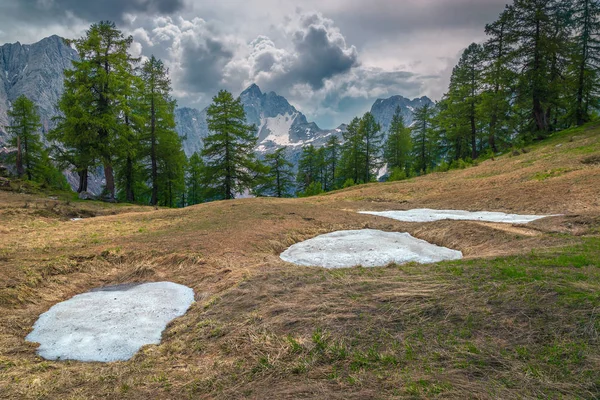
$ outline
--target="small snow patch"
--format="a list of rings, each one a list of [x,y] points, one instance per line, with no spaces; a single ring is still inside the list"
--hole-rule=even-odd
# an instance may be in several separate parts
[[[341,231],[325,234],[303,242],[295,244],[282,253],[280,257],[285,261],[304,266],[319,266],[327,268],[345,268],[360,265],[364,267],[371,267],[384,266],[391,263],[403,264],[408,262],[431,263],[447,260],[454,260],[463,258],[461,252],[432,244],[423,240],[417,239],[407,233],[387,232],[376,230],[367,229],[363,230]]]
[[[194,293],[192,289],[182,285],[168,282],[134,285],[121,285],[98,289],[75,296],[69,300],[57,304],[39,317],[32,332],[26,337],[27,341],[40,343],[38,354],[47,360],[71,360],[105,362],[128,360],[144,345],[160,343],[162,332],[170,321],[185,314],[194,300]]]
[[[550,215],[528,215],[508,214],[500,212],[473,212],[458,210],[413,209],[405,211],[392,211],[376,212],[362,211],[361,214],[366,214],[380,216],[406,222],[430,222],[442,220],[466,220],[503,223],[524,224],[540,219],[552,216]]]

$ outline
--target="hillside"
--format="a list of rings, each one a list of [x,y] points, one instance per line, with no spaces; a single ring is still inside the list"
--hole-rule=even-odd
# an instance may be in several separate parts
[[[394,398],[597,398],[600,394],[600,314],[600,127],[596,125],[555,134],[548,140],[467,169],[437,173],[400,182],[359,186],[307,199],[244,199],[171,210],[91,203],[0,190],[0,398],[320,398],[341,399]],[[195,289],[196,301],[187,314],[169,325],[159,346],[146,346],[130,361],[106,364],[46,361],[35,355],[36,346],[24,340],[38,316],[58,302],[102,285],[169,280]],[[293,266],[280,260],[279,254],[292,244],[330,231],[367,228],[407,232],[418,238],[464,252],[464,260],[427,265],[412,264],[371,269],[359,268],[331,270]],[[411,209],[424,207],[559,215],[522,226],[468,221],[409,223],[355,213],[361,210]],[[72,216],[90,217],[71,222]]]

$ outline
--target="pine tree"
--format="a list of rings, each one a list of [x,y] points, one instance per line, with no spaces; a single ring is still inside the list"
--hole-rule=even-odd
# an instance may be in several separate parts
[[[341,149],[340,141],[338,137],[333,134],[327,141],[324,147],[324,169],[325,167],[324,187],[325,191],[333,190],[339,187],[339,161]]]
[[[194,205],[199,204],[207,200],[207,193],[204,181],[205,181],[205,166],[204,162],[198,153],[196,151],[190,158],[187,164],[186,175],[187,197],[187,205]]]
[[[363,141],[364,153],[364,176],[365,182],[371,182],[377,175],[378,170],[381,166],[380,155],[382,147],[381,143],[382,139],[381,130],[381,126],[376,121],[373,115],[369,112],[367,112],[360,121],[359,128],[359,134]]]
[[[264,178],[264,183],[260,184],[255,190],[255,193],[260,196],[279,197],[277,198],[287,197],[291,192],[294,185],[294,179],[292,170],[293,164],[286,159],[286,148],[282,147],[274,152],[266,155],[265,158],[265,163],[268,168],[268,171]]]
[[[512,110],[511,105],[512,89],[516,80],[515,66],[511,64],[512,60],[510,56],[514,42],[514,38],[509,36],[509,25],[514,20],[513,9],[508,7],[500,16],[498,20],[486,26],[485,31],[489,38],[484,45],[484,56],[487,62],[484,66],[482,81],[489,88],[481,95],[480,115],[489,117],[488,124],[488,146],[495,154],[499,149],[498,140],[509,141],[509,122]]]
[[[147,125],[144,137],[149,153],[149,163],[150,169],[149,174],[151,189],[151,196],[150,205],[156,205],[159,201],[159,192],[166,189],[161,187],[159,182],[160,154],[164,155],[162,161],[163,169],[170,171],[168,158],[179,157],[174,163],[178,164],[182,162],[180,155],[181,149],[177,149],[178,136],[175,130],[175,123],[174,112],[175,104],[170,95],[171,88],[167,70],[162,61],[152,56],[142,65],[141,76],[144,83],[143,102],[146,113],[145,118]],[[175,151],[177,156],[160,149],[161,146],[166,146]],[[170,185],[170,180],[165,180]],[[168,204],[172,203],[169,198]]]
[[[573,0],[573,17],[575,45],[571,54],[571,62],[572,68],[570,72],[572,78],[574,90],[574,103],[573,118],[578,127],[591,120],[591,111],[598,108],[598,82],[599,78],[598,69],[600,62],[600,2],[596,0]]]
[[[360,128],[361,120],[358,118],[354,118],[348,126],[346,131],[343,134],[343,139],[342,152],[340,164],[340,172],[341,180],[345,182],[350,179],[356,184],[365,182],[364,170],[365,171],[364,165],[366,164],[363,137],[362,139]]]
[[[135,60],[130,57],[128,50],[133,40],[132,37],[125,37],[112,22],[104,21],[90,27],[85,36],[79,39],[68,41],[69,45],[74,45],[79,55],[79,59],[73,62],[73,69],[65,71],[65,90],[59,106],[62,113],[58,127],[53,137],[64,145],[67,150],[62,153],[62,158],[73,163],[80,174],[80,191],[87,190],[87,172],[95,159],[100,159],[103,163],[106,182],[105,192],[109,200],[115,200],[114,160],[119,148],[117,139],[120,121],[131,81],[132,64]]]
[[[34,180],[36,166],[40,163],[40,159],[42,155],[43,148],[38,131],[41,127],[40,117],[33,102],[26,97],[22,95],[15,100],[8,114],[12,121],[11,125],[6,128],[10,136],[10,144],[17,148],[16,163],[17,174],[20,178],[26,175],[28,180]]]
[[[207,181],[217,192],[217,197],[223,199],[233,199],[236,193],[240,193],[247,189],[251,189],[257,175],[264,174],[265,168],[255,159],[254,148],[257,141],[256,128],[246,124],[246,116],[240,98],[234,99],[230,92],[222,90],[213,98],[213,102],[207,112],[208,118],[207,122],[210,133],[204,141],[205,147],[201,155],[207,159]]]
[[[412,148],[412,142],[410,133],[410,129],[406,127],[403,118],[400,107],[398,107],[395,111],[389,131],[387,140],[385,144],[384,155],[384,159],[387,164],[389,172],[390,171],[397,169],[404,171],[408,175],[409,173],[410,155]]]
[[[515,38],[516,42],[513,54],[522,71],[520,75],[517,100],[521,108],[530,110],[530,125],[537,138],[544,138],[549,131],[550,125],[548,118],[548,101],[550,97],[550,73],[552,58],[551,47],[553,28],[551,15],[556,1],[542,0],[515,0],[514,4],[509,7],[511,15],[515,16],[509,27],[509,35]]]
[[[321,157],[323,155],[311,144],[303,147],[302,152],[298,165],[298,170],[296,180],[298,193],[306,192],[310,186],[316,183],[322,188],[323,184],[321,177],[321,173],[323,161]]]
[[[414,164],[417,171],[423,174],[427,172],[432,167],[435,162],[434,151],[436,144],[434,140],[434,135],[432,127],[432,123],[434,115],[434,108],[429,104],[424,104],[423,106],[415,110],[414,115],[413,138],[414,145],[413,150],[413,154]]]

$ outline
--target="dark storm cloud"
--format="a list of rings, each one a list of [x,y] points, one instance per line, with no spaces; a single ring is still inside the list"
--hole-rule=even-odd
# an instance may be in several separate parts
[[[252,77],[264,85],[272,88],[281,87],[288,88],[297,84],[308,84],[314,91],[322,88],[327,80],[339,75],[345,74],[358,64],[358,52],[354,46],[347,46],[345,38],[332,21],[317,13],[309,14],[297,15],[297,25],[290,34],[293,51],[277,48],[269,38],[262,36],[251,43],[252,53],[248,59],[249,67],[252,71]]]
[[[358,55],[355,48],[346,48],[345,39],[340,35],[331,36],[326,26],[315,20],[316,16],[312,14],[304,23],[304,30],[297,31],[294,35],[293,40],[297,55],[297,59],[290,71],[290,75],[295,77],[299,82],[305,82],[315,89],[323,88],[323,81],[336,75],[345,73],[357,64]]]
[[[59,19],[70,13],[79,18],[90,21],[108,20],[121,21],[125,13],[130,13],[171,14],[182,9],[184,5],[183,0],[20,0],[15,4],[18,4],[19,18],[25,20],[29,20],[55,18]]]
[[[185,86],[186,90],[193,92],[211,92],[222,86],[223,70],[225,66],[229,63],[234,54],[227,46],[216,38],[208,38],[194,41],[194,37],[181,43],[181,48],[182,52],[181,67],[183,71],[179,83]]]
[[[424,31],[433,31],[437,30],[446,31],[472,29],[482,32],[486,23],[494,21],[510,0],[408,0],[404,1],[370,0],[367,7],[363,1],[353,0],[348,0],[344,6],[331,10],[331,15],[347,35],[347,39],[358,45],[368,42],[375,38],[392,38]],[[450,39],[447,37],[439,39]]]

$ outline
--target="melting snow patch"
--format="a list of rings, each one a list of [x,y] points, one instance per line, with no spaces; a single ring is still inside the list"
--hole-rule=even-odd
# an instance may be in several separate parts
[[[409,234],[366,229],[367,230],[339,231],[319,236],[292,246],[281,254],[281,258],[285,261],[304,266],[319,266],[327,268],[345,268],[360,265],[364,267],[384,266],[391,263],[401,264],[410,262],[431,263],[447,260],[462,259],[462,252],[435,245],[413,237]]]
[[[525,224],[540,219],[548,217],[550,215],[529,215],[507,214],[500,212],[473,212],[458,210],[413,209],[406,211],[395,211],[373,212],[364,211],[359,213],[385,217],[406,222],[429,222],[443,220],[467,220],[504,223]]]
[[[40,316],[26,340],[40,343],[38,354],[48,360],[72,360],[106,362],[128,360],[144,345],[160,343],[162,332],[170,321],[185,314],[194,300],[194,293],[192,289],[182,285],[167,282],[133,285],[121,285],[103,288],[75,296],[69,300],[57,304]]]

